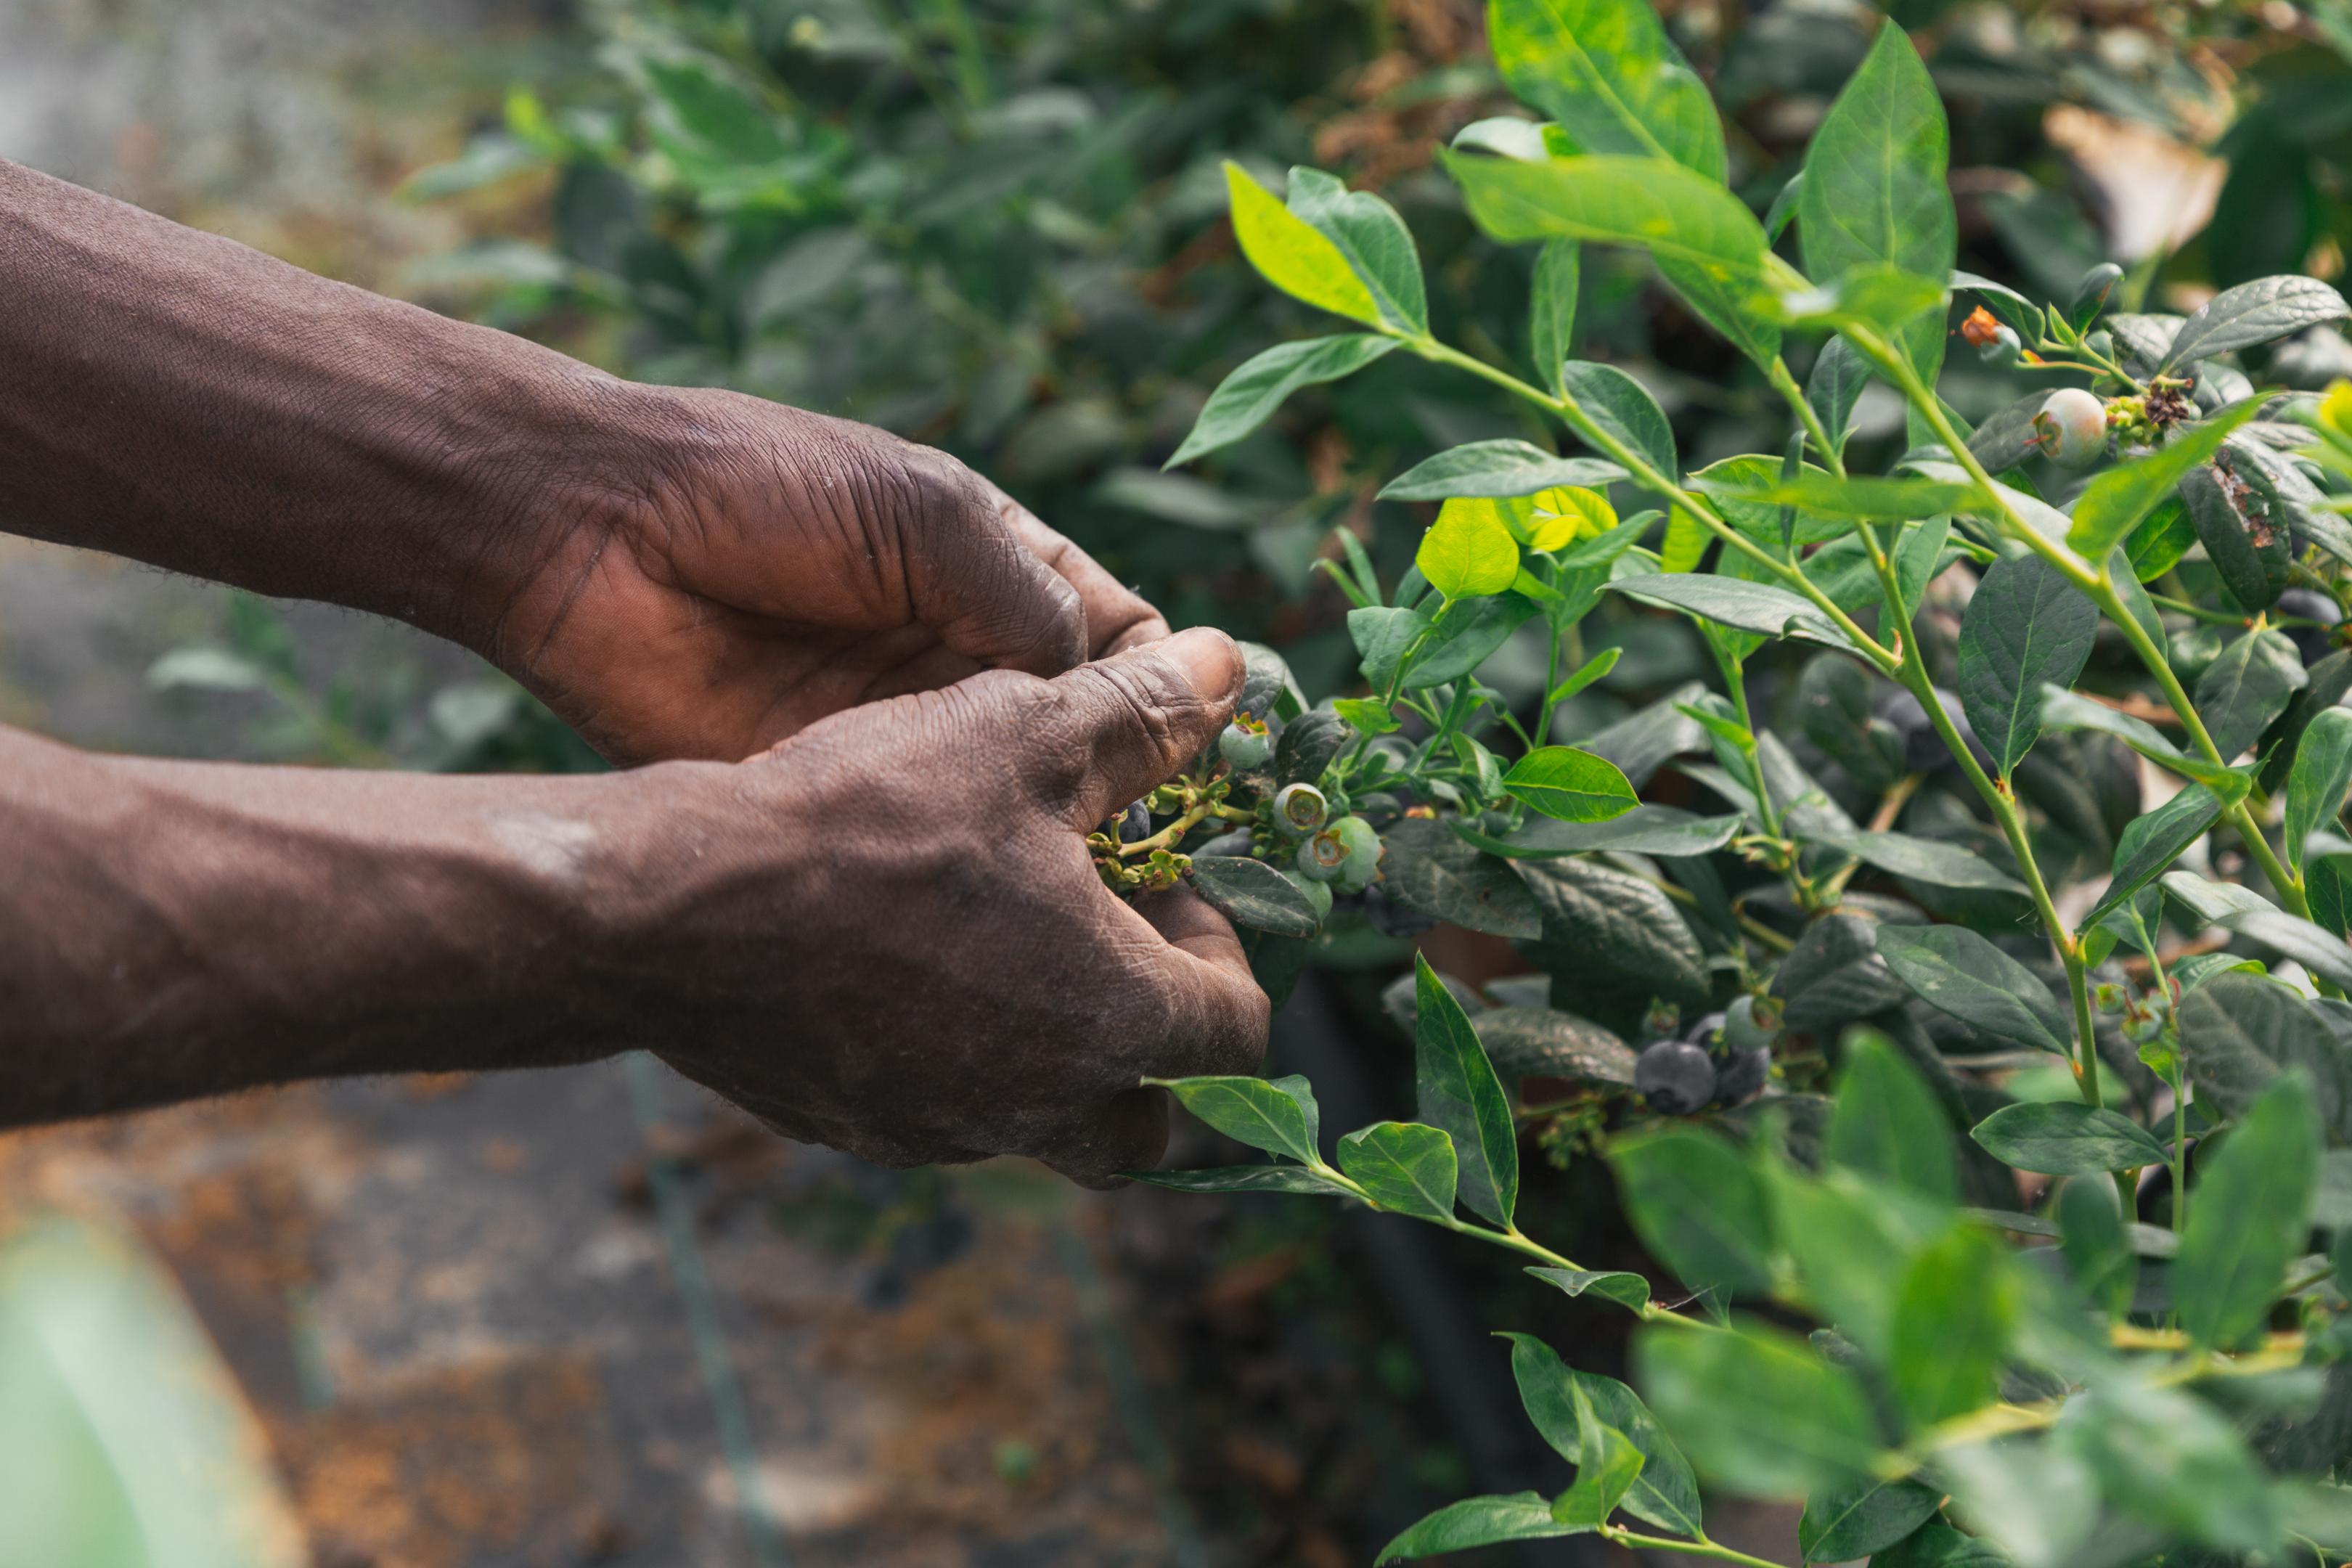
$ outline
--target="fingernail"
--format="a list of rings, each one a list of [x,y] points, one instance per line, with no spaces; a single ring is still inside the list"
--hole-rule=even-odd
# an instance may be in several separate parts
[[[1211,627],[1195,627],[1175,635],[1163,645],[1163,651],[1181,668],[1193,691],[1205,698],[1224,699],[1235,692],[1244,677],[1245,665],[1237,645],[1227,634]]]

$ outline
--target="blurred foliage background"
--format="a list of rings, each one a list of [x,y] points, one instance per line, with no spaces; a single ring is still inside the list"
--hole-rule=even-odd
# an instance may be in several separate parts
[[[532,335],[633,378],[721,385],[883,426],[948,449],[1003,484],[1170,611],[1282,646],[1314,695],[1338,689],[1352,665],[1340,598],[1315,570],[1344,527],[1399,573],[1426,517],[1372,492],[1434,447],[1492,435],[1556,440],[1500,395],[1402,356],[1294,399],[1271,426],[1197,472],[1160,472],[1211,386],[1257,347],[1325,329],[1248,275],[1224,227],[1221,158],[1269,178],[1309,162],[1387,195],[1420,237],[1438,334],[1517,363],[1531,256],[1475,241],[1431,154],[1465,124],[1505,110],[1474,0],[394,0],[366,9],[316,0],[31,0],[0,11],[0,150],[310,266]],[[940,1542],[1011,1541],[1017,1562],[1226,1561],[1332,1568],[1492,1466],[1424,1328],[1444,1307],[1381,1294],[1381,1258],[1299,1207],[1166,1205],[1140,1194],[1080,1206],[979,1173],[907,1180],[748,1139],[708,1111],[672,1142],[761,1434],[834,1448],[877,1419],[842,1388],[1021,1321],[1044,1327],[912,1392],[930,1438],[862,1465],[944,1500],[835,1516],[836,1494],[793,1493],[796,1560],[963,1562]],[[97,1191],[159,1246],[255,1403],[321,1562],[415,1564],[739,1558],[673,1299],[629,1272],[661,1256],[629,1102],[608,1075],[559,1091],[487,1087],[451,1105],[361,1085],[303,1104],[0,1146],[0,1202]],[[2352,5],[2068,0],[2030,5],[1897,0],[1950,105],[1963,266],[2063,299],[2095,261],[2126,264],[2132,307],[2173,310],[2246,277],[2295,270],[2341,281],[2352,154]],[[263,602],[0,542],[0,717],[103,745],[253,759],[472,769],[596,765],[534,702],[455,650],[341,613]],[[1764,210],[1868,38],[1872,11],[1841,0],[1697,0],[1666,6],[1668,25],[1727,108],[1736,187]],[[1587,257],[1577,353],[1625,366],[1671,414],[1688,468],[1772,444],[1776,399],[1629,260]],[[1618,667],[1559,716],[1570,739],[1704,671],[1685,626],[1611,604]],[[1167,1431],[1137,1425],[1135,1384],[1036,1362],[1127,1317]],[[2322,329],[2273,357],[2273,378],[2309,386],[2352,368],[2352,344]],[[2016,393],[1956,353],[1945,395],[1974,416]],[[1900,410],[1866,400],[1862,439],[1900,445]],[[602,1248],[593,1281],[562,1248],[583,1234]],[[1457,1297],[1513,1288],[1465,1272],[1445,1283]],[[807,1277],[808,1299],[761,1295],[764,1279]],[[1139,1547],[1088,1521],[1167,1531]],[[1370,1008],[1349,1029],[1394,1046]],[[498,1507],[462,1490],[499,1477]]]

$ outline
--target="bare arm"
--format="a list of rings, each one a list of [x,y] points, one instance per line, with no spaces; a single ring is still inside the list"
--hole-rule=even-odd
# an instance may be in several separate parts
[[[520,339],[352,289],[33,172],[0,163],[0,529],[115,552],[273,595],[324,599],[406,620],[470,647],[517,675],[614,759],[742,758],[854,703],[942,686],[990,666],[1045,675],[1167,631],[1155,613],[1054,531],[949,457],[867,427],[723,391],[642,387]]]
[[[1005,671],[841,713],[745,763],[677,763],[593,778],[473,778],[335,773],[100,758],[0,729],[0,1127],[120,1110],[274,1082],[352,1073],[541,1066],[646,1046],[790,1133],[899,1163],[1025,1152],[1090,1181],[1158,1159],[1166,1110],[1139,1077],[1248,1070],[1263,1045],[1266,1007],[1228,926],[1186,892],[1137,910],[1101,887],[1082,842],[1086,829],[1181,765],[1222,727],[1242,674],[1235,650],[1217,633],[1194,633],[1045,680]]]

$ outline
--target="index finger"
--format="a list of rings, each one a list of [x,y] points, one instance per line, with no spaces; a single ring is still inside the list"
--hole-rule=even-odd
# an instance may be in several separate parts
[[[1170,636],[1170,625],[1150,603],[1120,583],[1074,542],[1045,523],[1023,505],[992,484],[999,512],[1015,536],[1076,591],[1086,616],[1089,659]]]

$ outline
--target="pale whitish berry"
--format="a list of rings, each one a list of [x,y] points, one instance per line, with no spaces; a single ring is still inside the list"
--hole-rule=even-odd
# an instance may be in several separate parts
[[[1376,831],[1361,817],[1350,816],[1341,819],[1334,827],[1348,854],[1337,879],[1341,891],[1360,892],[1369,886],[1378,878],[1383,847]]]
[[[1322,826],[1328,814],[1328,803],[1321,792],[1310,784],[1296,783],[1282,788],[1276,796],[1274,805],[1276,818],[1282,826],[1295,833],[1309,833]]]
[[[1220,734],[1219,748],[1223,758],[1235,769],[1254,769],[1266,762],[1273,751],[1273,742],[1265,723],[1252,714],[1241,713]]]
[[[2001,364],[2013,363],[2021,351],[2021,341],[2014,330],[2005,325],[1999,328],[1991,339],[1979,348],[1979,359],[1988,363]]]
[[[2089,466],[2105,452],[2107,437],[2106,405],[2092,393],[2079,388],[2063,388],[2051,394],[2032,421],[2036,442],[2044,455],[2065,466],[2078,468]]]

